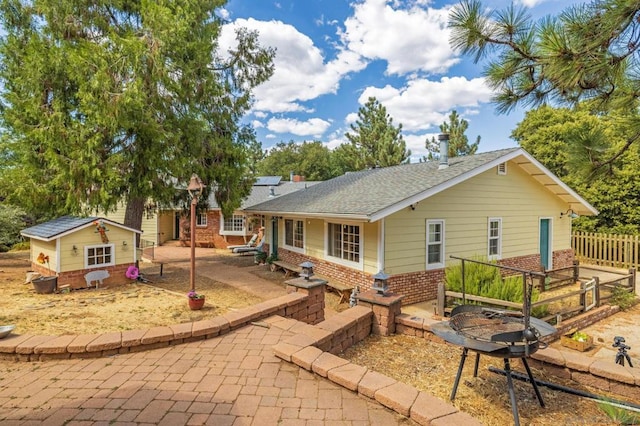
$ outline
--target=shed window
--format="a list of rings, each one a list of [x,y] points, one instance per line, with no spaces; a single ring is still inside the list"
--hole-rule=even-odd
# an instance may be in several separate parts
[[[343,260],[356,263],[360,263],[361,251],[360,226],[356,225],[344,224],[328,223],[328,255]]]
[[[427,220],[427,259],[426,263],[427,269],[444,268],[444,235],[445,227],[444,220]]]
[[[502,234],[501,229],[501,218],[489,218],[488,223],[488,256],[489,260],[493,260],[500,259],[501,255],[501,238]]]
[[[304,220],[285,219],[285,236],[284,245],[290,248],[297,249],[304,249]]]
[[[114,253],[114,247],[113,243],[108,245],[88,246],[85,247],[85,258],[86,268],[95,268],[105,266],[110,266],[115,264]]]

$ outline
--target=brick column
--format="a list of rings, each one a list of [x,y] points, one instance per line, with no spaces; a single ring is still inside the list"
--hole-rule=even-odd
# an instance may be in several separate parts
[[[301,277],[285,281],[287,293],[300,292],[306,294],[308,297],[308,302],[306,311],[306,315],[300,315],[306,318],[295,318],[306,323],[314,325],[323,321],[324,321],[325,295],[325,289],[327,281],[316,278],[305,279]]]
[[[397,316],[401,314],[401,310],[403,295],[399,295],[392,293],[388,293],[384,295],[379,294],[374,291],[370,290],[358,294],[356,297],[358,306],[366,307],[372,310],[374,315],[374,319],[372,327],[372,334],[376,334],[386,336],[395,333],[395,321]]]

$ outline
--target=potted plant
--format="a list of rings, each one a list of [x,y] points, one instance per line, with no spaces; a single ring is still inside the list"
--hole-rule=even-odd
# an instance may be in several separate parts
[[[202,294],[198,294],[195,290],[191,290],[187,295],[190,309],[193,310],[200,310],[204,306],[205,300],[205,296]]]
[[[36,278],[31,281],[36,293],[43,294],[47,294],[52,293],[56,290],[57,286],[57,276],[52,276],[49,263],[49,256],[41,252],[37,258],[37,262],[41,264],[45,264],[46,263],[49,274],[48,276],[43,276]]]

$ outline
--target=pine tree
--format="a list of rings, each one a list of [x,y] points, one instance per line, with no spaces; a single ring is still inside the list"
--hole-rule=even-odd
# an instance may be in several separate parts
[[[448,155],[450,158],[460,156],[476,154],[481,138],[477,136],[476,141],[470,145],[466,134],[468,127],[468,122],[458,115],[456,110],[453,110],[449,116],[449,122],[444,122],[440,126],[440,132],[449,134],[449,146]],[[433,160],[439,158],[440,146],[433,136],[431,140],[427,140],[425,144],[428,151],[427,160]]]
[[[397,165],[408,161],[411,153],[406,147],[402,134],[402,124],[395,126],[385,107],[375,97],[370,97],[365,105],[359,109],[357,122],[350,126],[353,133],[344,134],[350,143],[341,145],[334,152],[342,164],[343,171],[352,171],[370,168]]]
[[[237,48],[228,53],[219,51],[217,42],[224,21],[214,11],[226,2],[219,0],[134,1],[38,0],[31,2],[5,0],[0,3],[0,23],[6,32],[0,41],[0,81],[2,89],[1,106],[2,152],[11,152],[12,164],[1,172],[3,179],[16,183],[10,198],[30,211],[40,211],[52,215],[112,209],[120,201],[127,203],[125,225],[140,228],[144,203],[150,198],[160,203],[169,203],[176,193],[175,184],[186,183],[194,171],[214,191],[225,211],[232,211],[250,186],[241,179],[246,166],[246,152],[239,121],[251,105],[251,89],[271,76],[273,51],[259,47],[257,34],[243,30],[237,32]]]
[[[487,60],[485,71],[487,82],[497,93],[494,100],[500,112],[507,112],[517,106],[534,107],[546,104],[574,106],[587,100],[593,114],[605,114],[611,111],[638,111],[640,90],[639,54],[640,44],[640,3],[636,0],[597,0],[569,7],[559,17],[548,17],[538,22],[533,21],[524,9],[512,5],[504,10],[489,10],[478,0],[464,0],[452,9],[449,24],[452,30],[451,42],[453,47],[464,54],[472,55],[475,61]],[[636,114],[630,114],[622,124],[632,130],[625,143],[615,151],[597,152],[586,146],[577,147],[583,157],[589,157],[592,168],[598,168],[613,162],[634,143],[640,140],[640,120]]]

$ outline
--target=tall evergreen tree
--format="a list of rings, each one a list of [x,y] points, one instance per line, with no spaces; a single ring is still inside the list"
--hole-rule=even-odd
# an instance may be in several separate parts
[[[1,0],[0,5],[0,23],[6,32],[0,41],[0,60],[2,152],[11,152],[12,164],[1,172],[3,179],[16,183],[10,198],[28,209],[58,214],[113,208],[120,200],[126,203],[125,225],[140,228],[145,200],[152,198],[161,203],[170,201],[175,194],[174,181],[186,183],[192,173],[196,172],[215,193],[225,212],[232,211],[251,185],[242,180],[246,164],[245,135],[237,123],[250,106],[252,88],[264,81],[272,74],[273,51],[259,46],[256,34],[242,29],[237,32],[237,48],[230,52],[221,52],[217,41],[224,23],[214,11],[226,3],[222,0],[127,1],[51,0]]]
[[[402,135],[402,124],[394,127],[393,120],[387,112],[385,107],[374,97],[370,97],[365,105],[358,110],[358,118],[355,124],[351,124],[352,133],[344,134],[350,143],[341,145],[334,152],[340,160],[345,171],[353,171],[376,167],[385,167],[408,162],[411,152],[406,149],[406,145]]]
[[[331,151],[319,141],[305,141],[300,144],[291,141],[287,143],[281,142],[277,144],[269,151],[264,160],[259,163],[258,170],[260,174],[281,176],[288,181],[291,172],[303,176],[307,180],[317,181],[322,180],[326,180],[337,176],[338,174],[333,164]]]
[[[583,101],[590,101],[589,108],[594,113],[606,113],[610,111],[637,111],[640,91],[639,55],[640,43],[640,3],[636,0],[597,0],[569,7],[559,17],[548,17],[536,23],[523,9],[512,5],[504,10],[490,10],[477,0],[464,0],[452,10],[449,23],[452,30],[451,43],[455,49],[473,56],[476,62],[486,59],[485,73],[488,83],[497,93],[494,99],[500,112],[506,112],[517,106],[538,106],[549,102],[574,106]],[[636,114],[625,116],[625,127],[630,129],[625,143],[615,151],[593,152],[588,145],[577,146],[583,157],[588,157],[593,168],[598,168],[614,161],[634,143],[640,140],[640,120]]]
[[[476,154],[481,138],[478,134],[475,143],[469,144],[466,134],[468,127],[468,122],[458,115],[456,110],[452,110],[449,116],[449,122],[444,122],[439,126],[441,133],[449,133],[449,144],[448,157],[453,157]],[[440,147],[438,141],[433,137],[425,142],[428,151],[427,160],[433,160],[439,158]]]

